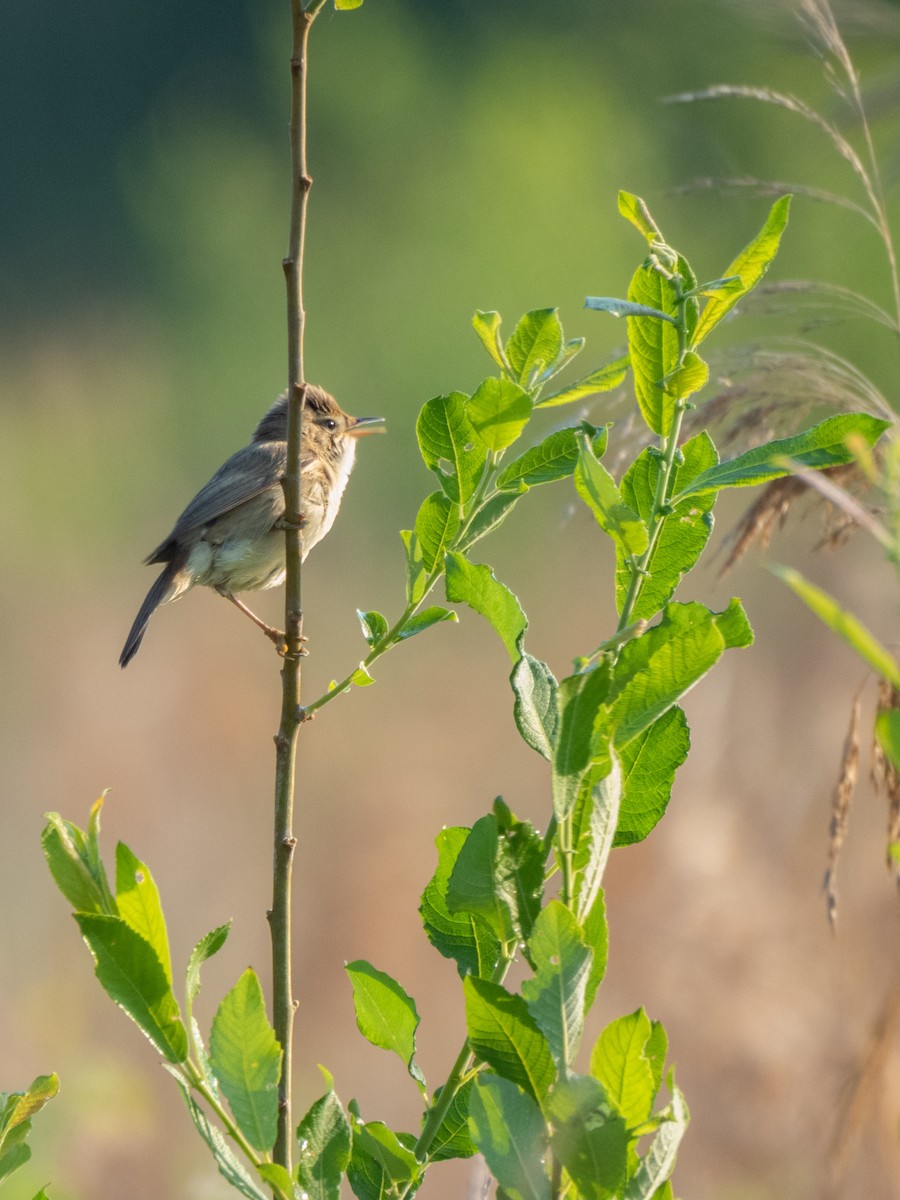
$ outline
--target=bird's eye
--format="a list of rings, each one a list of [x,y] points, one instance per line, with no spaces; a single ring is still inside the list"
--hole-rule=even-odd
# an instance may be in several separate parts
[[[328,419],[325,423],[327,428],[331,431],[335,430],[337,427],[337,422],[332,419]]]

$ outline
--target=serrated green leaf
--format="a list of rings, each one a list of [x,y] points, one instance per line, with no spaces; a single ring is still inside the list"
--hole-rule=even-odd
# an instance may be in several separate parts
[[[632,609],[632,620],[650,619],[670,600],[683,576],[694,566],[705,548],[713,527],[712,511],[716,497],[715,492],[681,501],[664,519],[636,600]],[[620,489],[623,501],[647,524],[653,512],[660,470],[659,456],[644,449],[622,478]],[[701,473],[716,464],[718,460],[715,448],[707,433],[701,432],[682,446],[683,462],[675,470],[675,489],[686,487]],[[616,608],[621,612],[630,587],[633,573],[632,559],[621,545],[616,546]]]
[[[529,311],[520,319],[506,346],[506,356],[516,380],[520,385],[527,388],[537,376],[555,364],[563,349],[563,333],[556,308]]]
[[[670,798],[676,770],[684,762],[690,748],[690,735],[685,714],[681,708],[673,706],[644,731],[626,744],[619,753],[624,780],[614,846],[632,845],[646,838],[665,813]]]
[[[623,382],[630,365],[629,355],[625,355],[605,364],[581,379],[563,387],[537,402],[535,408],[548,408],[570,403],[615,389]]]
[[[515,696],[514,715],[517,727],[524,741],[550,762],[553,758],[553,750],[559,719],[557,700],[558,684],[548,665],[524,652],[513,669],[510,679]]]
[[[558,1081],[550,1101],[548,1114],[552,1123],[551,1145],[555,1156],[568,1173],[578,1190],[577,1195],[584,1200],[607,1200],[618,1192],[625,1180],[629,1137],[625,1122],[611,1108],[598,1081],[589,1076],[572,1075]]]
[[[478,1077],[470,1102],[470,1127],[474,1141],[484,1158],[493,1177],[511,1200],[550,1200],[551,1190],[544,1163],[547,1147],[547,1135],[545,1123],[539,1107],[512,1082],[491,1073],[483,1073]]]
[[[668,1038],[664,1027],[660,1021],[651,1021],[651,1034],[644,1047],[644,1054],[650,1065],[655,1096],[658,1092],[662,1082],[668,1046]]]
[[[415,1003],[398,982],[389,975],[376,969],[365,960],[355,960],[344,967],[351,981],[357,1024],[361,1033],[374,1045],[397,1054],[420,1089],[424,1090],[425,1084],[424,1076],[415,1061],[415,1035],[420,1020]]]
[[[687,351],[680,366],[666,379],[665,388],[676,400],[683,401],[704,387],[708,381],[709,371],[707,363],[695,353],[691,351]]]
[[[595,456],[589,440],[582,431],[577,435],[579,455],[574,477],[577,492],[592,511],[599,525],[611,538],[624,555],[639,556],[646,550],[648,543],[647,527],[636,512],[625,504],[618,487],[610,474]]]
[[[609,855],[613,846],[619,817],[623,784],[623,771],[618,757],[612,752],[610,769],[599,779],[588,778],[578,798],[573,834],[576,850],[574,862],[575,874],[575,914],[579,921],[584,921],[592,910],[601,887]]]
[[[459,508],[443,492],[435,492],[426,497],[420,507],[415,524],[415,536],[421,550],[422,564],[426,573],[431,572],[453,540],[459,527]]]
[[[457,540],[457,549],[461,552],[468,551],[475,543],[498,527],[506,518],[524,493],[524,491],[515,492],[509,491],[496,493],[480,506],[463,533]]]
[[[210,1065],[240,1130],[254,1148],[261,1151],[270,1151],[276,1138],[278,1110],[278,1084],[281,1070],[282,1052],[266,1013],[262,990],[255,972],[248,968],[220,1004],[213,1022],[210,1038]]]
[[[669,1084],[673,1097],[669,1106],[660,1115],[662,1122],[655,1136],[623,1194],[623,1200],[660,1200],[660,1194],[674,1167],[678,1148],[689,1123],[689,1114],[681,1092],[670,1078]]]
[[[427,580],[427,576],[422,563],[422,552],[421,547],[413,531],[403,529],[400,534],[404,547],[407,571],[406,596],[409,604],[418,604],[424,596]]]
[[[494,627],[502,639],[514,663],[520,656],[516,643],[527,627],[527,620],[515,595],[504,585],[498,581],[489,567],[481,564],[472,564],[459,552],[449,552],[445,558],[446,576],[445,583],[448,602],[464,603],[486,618]]]
[[[469,1120],[470,1100],[475,1081],[470,1078],[457,1090],[445,1115],[431,1142],[428,1154],[429,1162],[444,1161],[455,1158],[468,1158],[478,1152],[478,1148],[473,1141],[469,1131]],[[438,1102],[443,1088],[437,1088],[434,1097],[434,1104]],[[427,1110],[423,1115],[423,1126],[428,1115]]]
[[[608,927],[606,917],[605,896],[601,887],[595,897],[593,905],[581,922],[582,933],[586,943],[592,951],[592,958],[589,977],[587,982],[585,996],[585,1012],[589,1011],[593,1004],[598,989],[605,975],[608,956]]]
[[[483,472],[487,451],[473,430],[466,408],[469,397],[462,393],[456,392],[428,400],[420,411],[416,428],[421,453],[426,464],[437,476],[443,490],[453,503],[462,504],[470,499]]]
[[[122,841],[116,846],[116,901],[119,914],[133,930],[152,946],[164,969],[168,983],[172,984],[171,961],[166,926],[158,890],[148,867],[136,857]]]
[[[632,316],[628,318],[629,353],[634,376],[635,394],[644,420],[651,431],[663,437],[669,437],[675,413],[675,397],[664,391],[663,382],[677,367],[679,352],[679,337],[674,323],[678,310],[678,299],[673,283],[652,267],[645,264],[639,268],[633,277],[628,292],[628,301],[668,315],[669,320],[661,320],[654,316]]]
[[[693,346],[698,346],[735,304],[753,289],[762,278],[777,253],[782,235],[788,221],[791,196],[782,196],[773,204],[766,221],[759,233],[732,262],[724,273],[724,277],[739,276],[741,283],[740,289],[730,289],[715,293],[709,298],[700,317],[693,339]]]
[[[503,828],[496,814],[492,812],[476,822],[460,848],[450,874],[446,894],[446,907],[451,914],[467,913],[478,917],[502,943],[527,936],[539,903],[538,894],[543,876],[543,862],[539,840],[527,824],[515,821],[512,829]]]
[[[490,356],[498,367],[504,370],[508,368],[500,337],[501,315],[495,311],[483,312],[478,309],[472,319],[473,328]]]
[[[329,1087],[328,1092],[313,1104],[302,1119],[297,1129],[298,1150],[296,1167],[297,1183],[310,1200],[339,1200],[342,1177],[350,1161],[351,1149],[351,1131],[349,1122],[333,1089]]]
[[[642,236],[652,245],[656,242],[662,242],[663,238],[651,215],[647,206],[642,198],[621,189],[618,194],[618,212],[635,227]]]
[[[583,433],[589,440],[595,457],[600,458],[606,451],[608,431],[606,427],[599,429],[584,421],[580,426],[559,430],[551,434],[540,443],[509,464],[495,481],[498,489],[517,489],[523,484],[529,487],[566,478],[573,475],[579,459],[579,434]]]
[[[94,860],[88,850],[86,834],[72,823],[65,820],[57,813],[47,813],[47,823],[42,833],[42,847],[51,873],[59,889],[75,911],[115,915],[115,906],[103,872],[99,877],[95,872]]]
[[[180,1063],[186,1059],[188,1050],[186,1030],[181,1020],[177,1002],[158,956],[150,944],[119,917],[103,914],[75,913],[75,919],[95,961],[95,974],[110,998],[125,1011],[169,1062]]]
[[[735,645],[741,644],[749,627],[739,607],[726,610],[725,614],[715,614],[697,603],[679,604],[674,602],[667,605],[661,622],[623,646],[616,664],[607,704],[615,745],[621,748],[659,718],[707,672],[732,640]],[[723,617],[728,641],[717,623],[717,617]]]
[[[468,403],[467,414],[476,433],[486,448],[493,452],[500,452],[516,441],[530,418],[533,406],[530,396],[519,385],[508,380],[489,377],[480,384]]]
[[[366,1122],[354,1121],[352,1128],[352,1150],[347,1175],[354,1194],[362,1200],[383,1200],[401,1194],[409,1198],[414,1195],[424,1168],[417,1160],[412,1150],[401,1138],[408,1135],[399,1135],[381,1122]]]
[[[437,624],[448,621],[453,622],[458,622],[458,615],[455,611],[446,609],[440,606],[431,606],[418,613],[412,615],[398,631],[395,635],[395,641],[406,640]]]
[[[842,639],[872,669],[895,688],[900,688],[900,667],[894,657],[854,614],[843,608],[832,596],[806,579],[798,571],[774,563],[770,568],[824,624]]]
[[[641,1007],[636,1012],[613,1021],[601,1032],[591,1052],[590,1074],[602,1083],[606,1094],[630,1128],[638,1127],[648,1120],[652,1111],[658,1085],[646,1051],[652,1032],[651,1022]]]
[[[438,867],[422,896],[419,910],[428,939],[443,956],[456,961],[460,975],[475,974],[481,977],[491,977],[500,957],[500,942],[481,918],[468,911],[451,912],[447,905],[447,893],[452,872],[462,848],[471,830],[460,827],[451,827],[443,830],[437,835]]]
[[[592,951],[585,945],[577,919],[560,901],[554,898],[539,913],[528,941],[529,958],[534,968],[534,977],[524,980],[521,990],[529,1012],[546,1039],[558,1068],[562,1073],[570,1068],[578,1051],[583,1031],[586,989],[590,973]]]
[[[591,765],[605,752],[605,741],[596,724],[608,696],[610,677],[606,666],[601,666],[590,672],[575,675],[561,681],[557,695],[559,718],[553,753],[552,789],[554,810],[559,821],[564,820],[575,805],[582,782]]]
[[[672,503],[677,504],[686,497],[730,487],[755,486],[791,474],[792,463],[812,469],[824,469],[854,461],[854,456],[847,446],[847,439],[858,437],[872,447],[890,423],[863,413],[850,413],[830,417],[800,434],[766,443],[730,460],[726,460],[703,472],[673,498]]]
[[[504,1078],[518,1085],[540,1104],[544,1101],[556,1074],[549,1046],[530,1014],[523,998],[509,993],[500,984],[468,976],[463,982],[466,1006],[466,1016],[469,1044],[474,1054],[485,1062]]]
[[[219,1171],[223,1178],[237,1191],[249,1200],[267,1200],[266,1193],[262,1192],[242,1164],[218,1127],[211,1124],[206,1115],[194,1099],[186,1083],[178,1073],[174,1076],[184,1098],[193,1122],[201,1137],[212,1153]]]
[[[360,622],[362,633],[364,638],[370,647],[382,641],[389,629],[388,621],[382,614],[376,611],[365,611],[357,610],[357,616]]]

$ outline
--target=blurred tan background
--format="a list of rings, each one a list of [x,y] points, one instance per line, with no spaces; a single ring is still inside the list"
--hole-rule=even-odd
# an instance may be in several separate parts
[[[286,378],[281,261],[287,238],[287,4],[229,1],[213,9],[170,1],[125,9],[90,0],[76,9],[12,0],[1,51],[6,181],[0,196],[3,268],[0,362],[0,478],[3,838],[0,847],[0,1088],[22,1088],[38,1073],[57,1070],[63,1090],[34,1126],[34,1160],[5,1187],[9,1200],[27,1200],[46,1182],[55,1200],[199,1200],[228,1195],[153,1049],[105,997],[39,852],[42,813],[51,808],[82,824],[102,788],[107,853],[121,837],[150,864],[164,896],[176,963],[209,928],[233,916],[233,937],[206,969],[201,1020],[249,963],[267,979],[272,744],[279,708],[278,661],[252,626],[204,590],[157,614],[135,663],[122,674],[116,656],[153,573],[140,563],[212,470],[245,440]],[[403,558],[398,535],[431,485],[415,451],[414,416],[432,394],[475,387],[489,366],[468,325],[474,308],[501,310],[508,329],[525,309],[558,304],[568,335],[586,335],[585,371],[610,356],[624,329],[581,308],[585,294],[623,294],[644,249],[615,211],[617,187],[644,194],[665,231],[707,278],[718,275],[764,220],[766,200],[668,190],[700,174],[795,179],[856,196],[854,179],[817,132],[794,116],[746,103],[664,107],[662,95],[725,81],[788,89],[841,118],[787,5],[689,1],[371,0],[355,14],[324,14],[312,45],[312,194],[307,265],[308,371],[355,413],[387,416],[390,436],[365,442],[337,525],[304,570],[308,699],[364,656],[354,609],[401,609]],[[714,565],[698,572],[683,594],[720,607],[741,594],[758,635],[754,649],[733,653],[687,699],[695,751],[679,775],[668,817],[644,845],[615,853],[607,876],[612,960],[585,1045],[607,1021],[642,1004],[663,1023],[693,1117],[675,1179],[684,1200],[887,1200],[900,1194],[900,1047],[895,1023],[849,1123],[839,1118],[900,984],[897,896],[883,865],[885,815],[863,783],[841,865],[838,936],[829,934],[821,892],[830,798],[860,667],[766,571],[755,551],[722,583]],[[366,1116],[412,1128],[418,1096],[398,1063],[357,1035],[343,962],[362,956],[395,975],[419,1001],[421,1062],[434,1088],[455,1057],[464,1024],[454,968],[427,945],[416,911],[441,825],[472,823],[498,795],[543,828],[549,803],[546,769],[513,732],[506,654],[492,630],[468,612],[384,658],[376,684],[330,705],[303,735],[297,876],[299,1112],[320,1092],[319,1061]],[[570,490],[560,485],[531,495],[483,552],[530,614],[529,648],[560,672],[612,630],[612,556]],[[888,275],[873,231],[849,212],[796,201],[777,277],[815,277],[858,288],[889,305]],[[861,535],[835,554],[812,553],[820,528],[813,516],[782,534],[772,552],[835,591],[888,642],[896,639],[896,579]],[[888,182],[897,172],[897,5],[852,3],[837,9],[873,100],[874,130]],[[886,332],[850,325],[818,331],[823,344],[857,358],[892,398],[897,350]],[[436,1168],[422,1197],[464,1198],[476,1169],[469,1163]],[[534,436],[580,415],[606,419],[602,402],[543,416]],[[733,342],[785,332],[785,323],[758,321],[725,333]],[[715,542],[736,523],[745,498],[721,503]],[[277,622],[281,593],[259,599],[259,612]]]

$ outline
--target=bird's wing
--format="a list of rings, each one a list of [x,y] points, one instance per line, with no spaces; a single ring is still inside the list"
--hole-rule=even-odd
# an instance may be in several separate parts
[[[226,513],[271,490],[281,492],[280,481],[286,468],[287,452],[285,442],[265,442],[250,444],[229,458],[192,500],[180,516],[170,534],[148,558],[147,562],[168,561],[173,555],[175,544],[188,533],[208,525]],[[311,460],[305,453],[301,461],[301,469],[305,469]]]

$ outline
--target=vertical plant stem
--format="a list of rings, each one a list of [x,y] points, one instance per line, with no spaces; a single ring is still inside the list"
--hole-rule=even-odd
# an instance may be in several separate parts
[[[278,1132],[273,1153],[274,1162],[292,1170],[292,1116],[291,1093],[294,1011],[291,942],[291,890],[294,849],[293,815],[299,718],[303,616],[301,594],[301,455],[303,412],[305,404],[303,270],[307,201],[312,182],[308,171],[306,141],[307,111],[307,56],[309,27],[325,0],[315,0],[305,9],[302,0],[290,0],[292,24],[290,141],[291,151],[291,209],[288,253],[283,263],[287,296],[288,369],[288,438],[287,469],[282,483],[285,496],[286,575],[285,582],[285,652],[282,673],[282,706],[280,726],[276,738],[273,898],[268,916],[272,943],[273,991],[273,1024],[283,1055],[279,1094]]]

